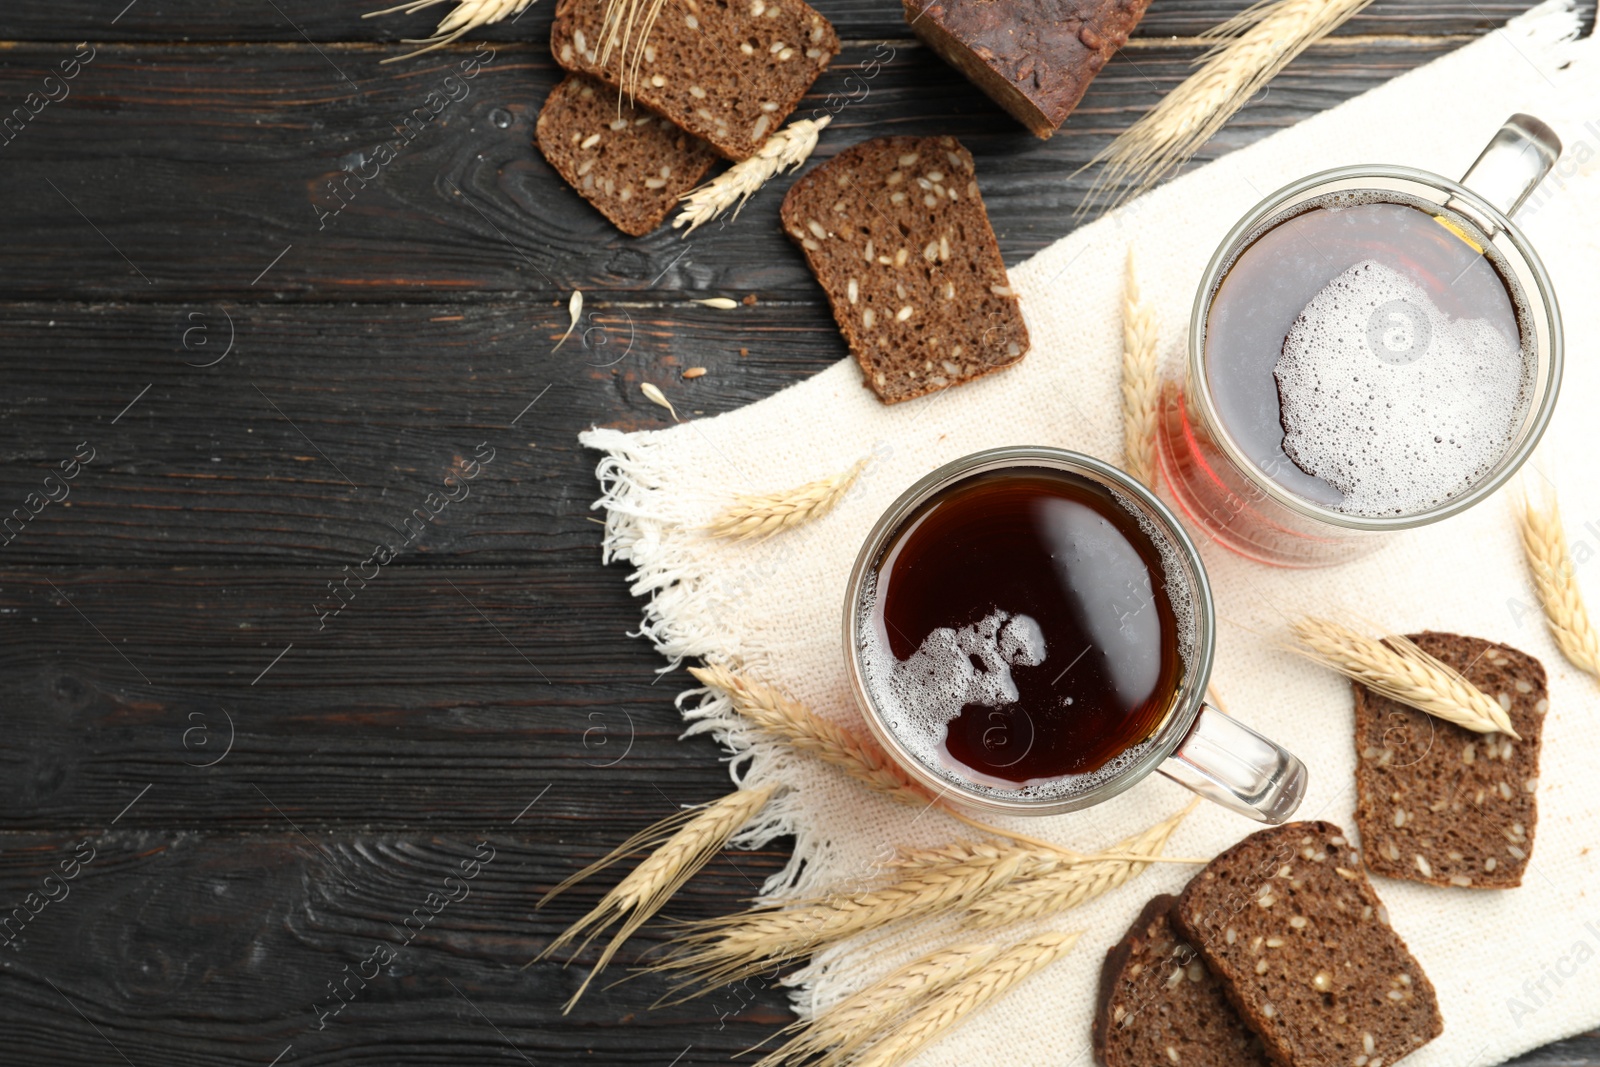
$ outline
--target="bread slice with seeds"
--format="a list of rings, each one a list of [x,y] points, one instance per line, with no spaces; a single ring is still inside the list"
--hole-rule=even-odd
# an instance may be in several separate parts
[[[1261,1037],[1270,1060],[1279,1067],[1361,1064],[1365,1067],[1388,1067],[1439,1035],[1444,1030],[1433,986],[1398,934],[1390,928],[1388,914],[1369,882],[1358,854],[1339,827],[1323,822],[1300,822],[1258,831],[1217,857],[1189,882],[1174,912],[1175,925],[1219,980],[1244,1021]]]
[[[1449,665],[1502,704],[1521,740],[1497,733],[1477,733],[1426,714],[1355,685],[1357,824],[1370,869],[1381,875],[1439,885],[1478,888],[1510,888],[1520,885],[1533,848],[1542,729],[1549,704],[1545,672],[1540,661],[1510,646],[1453,634],[1427,632],[1410,636],[1420,648]]]
[[[624,233],[639,237],[657,228],[676,205],[679,197],[697,184],[717,158],[708,145],[647,110],[624,103],[619,110],[615,91],[584,75],[570,75],[553,89],[540,111],[536,127],[536,141],[543,155],[565,180]]]
[[[837,322],[865,377],[865,383],[884,403],[897,403],[1016,364],[1029,349],[1029,336],[977,186],[971,154],[952,137],[883,137],[858,144],[805,174],[786,195],[780,215],[786,232],[798,244],[830,301]]]
[[[1260,1040],[1246,1027],[1195,950],[1174,932],[1170,916],[1178,898],[1162,894],[1150,900],[1122,940],[1109,950],[1102,970],[1093,1038],[1096,1060],[1104,1067],[1156,1067],[1165,1063],[1185,1067],[1269,1067]]]
[[[550,43],[557,62],[566,69],[595,76],[614,88],[626,88],[635,100],[713,145],[720,154],[737,162],[755,154],[784,121],[839,50],[839,39],[830,22],[801,0],[662,0],[656,23],[638,56],[637,76],[623,70],[623,50],[614,47],[601,63],[605,0],[562,0],[556,11]]]

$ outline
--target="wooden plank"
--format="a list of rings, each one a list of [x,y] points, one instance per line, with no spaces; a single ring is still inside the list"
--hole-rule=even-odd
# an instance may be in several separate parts
[[[789,1021],[780,991],[759,978],[685,1004],[652,1010],[670,983],[646,973],[611,987],[642,954],[658,947],[671,928],[660,919],[646,927],[570,1016],[559,1012],[596,954],[593,948],[568,970],[555,959],[519,970],[618,877],[607,873],[536,911],[532,901],[594,848],[561,843],[573,834],[547,818],[542,802],[511,825],[512,805],[489,812],[469,835],[233,835],[97,828],[82,834],[0,835],[0,903],[29,905],[29,918],[5,928],[0,1000],[3,1063],[264,1064],[271,1062],[434,1064],[472,1062],[656,1067],[721,1064]],[[783,857],[771,851],[726,853],[695,878],[670,909],[676,919],[709,918],[739,907]],[[1521,1067],[1579,1067],[1599,1062],[1600,1034],[1554,1044],[1516,1062]],[[1060,1062],[1078,1057],[1089,1035],[1062,1033]]]
[[[448,8],[442,5],[413,16],[397,15],[362,20],[360,13],[385,6],[376,0],[348,5],[315,4],[307,0],[277,0],[276,5],[218,5],[212,0],[135,0],[107,4],[97,0],[70,0],[48,6],[13,5],[0,16],[0,40],[76,42],[80,40],[159,42],[174,41],[367,41],[397,43],[401,38],[426,36]],[[1533,0],[1380,0],[1341,29],[1342,34],[1480,34],[1532,6]],[[1247,0],[1156,0],[1137,32],[1140,37],[1186,36],[1202,33],[1248,6]],[[906,37],[899,5],[881,0],[817,0],[812,5],[829,17],[843,36],[861,38]],[[520,16],[474,31],[473,39],[546,43],[554,6],[551,0],[540,0]],[[391,47],[388,54],[401,54],[401,48]]]
[[[846,353],[827,308],[814,303],[767,303],[724,312],[681,301],[643,306],[591,296],[581,327],[558,352],[550,351],[569,321],[566,308],[540,303],[267,306],[195,301],[189,304],[11,305],[0,323],[0,503],[0,549],[6,566],[78,563],[301,562],[336,571],[366,558],[435,493],[460,494],[443,481],[488,443],[493,461],[396,559],[400,567],[428,561],[594,565],[600,528],[591,522],[598,455],[578,447],[576,434],[593,424],[670,425],[670,416],[642,395],[639,383],[656,382],[687,418],[741,407],[833,362]],[[94,457],[70,483],[46,482],[85,445]],[[709,369],[697,380],[680,377],[690,365]]]
[[[504,45],[462,90],[468,95],[430,119],[385,167],[379,147],[402,121],[472,53],[460,48],[407,68],[381,67],[371,47],[102,45],[62,103],[45,106],[8,145],[0,189],[12,211],[0,256],[0,299],[263,300],[463,300],[494,292],[564,299],[569,288],[618,293],[755,291],[764,298],[815,299],[816,287],[776,223],[777,204],[793,177],[774,181],[734,224],[708,227],[686,242],[669,229],[639,240],[622,237],[558,179],[530,142],[538,104],[558,74],[541,47]],[[925,49],[903,42],[853,45],[800,109],[842,108],[816,155],[823,159],[860,140],[885,133],[955,133],[974,151],[986,202],[1008,263],[1016,263],[1069,231],[1093,173],[1077,171],[1120,130],[1187,75],[1195,47],[1148,50],[1118,58],[1094,83],[1073,121],[1048,143],[1033,138]],[[1291,66],[1201,154],[1207,159],[1315,113],[1451,50],[1454,42],[1423,41],[1317,49]],[[25,99],[57,52],[28,44],[0,53],[0,99]],[[887,57],[875,78],[849,80],[876,56]]]
[[[684,672],[658,675],[661,660],[644,641],[626,636],[639,622],[620,569],[371,567],[365,586],[331,562],[314,568],[119,570],[0,574],[0,615],[9,631],[0,655],[0,685],[7,693],[8,742],[0,752],[0,831],[105,826],[126,807],[119,828],[287,830],[325,827],[471,829],[508,805],[519,807],[545,788],[563,821],[634,829],[667,813],[674,802],[697,802],[729,791],[728,771],[708,737],[679,742],[682,724],[671,698],[693,683]]]
[[[583,977],[594,951],[566,970],[557,959],[519,970],[617,878],[607,874],[536,911],[536,896],[594,854],[594,843],[560,844],[568,832],[536,806],[513,826],[514,807],[488,810],[470,835],[230,836],[100,828],[74,835],[0,836],[0,903],[27,906],[29,918],[5,928],[0,976],[0,1064],[96,1064],[459,1063],[617,1064],[662,1067],[688,1047],[678,1066],[725,1062],[787,1021],[781,994],[759,982],[722,991],[681,1008],[649,1010],[670,984],[649,976],[604,989],[671,929],[660,919],[640,933],[613,970],[567,1017],[560,1010]],[[679,918],[705,918],[737,908],[782,861],[781,854],[739,852],[713,861],[673,909]],[[595,843],[620,825],[612,820]]]

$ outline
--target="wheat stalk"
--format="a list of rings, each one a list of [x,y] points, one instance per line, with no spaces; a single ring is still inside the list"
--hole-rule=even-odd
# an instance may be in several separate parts
[[[1016,943],[999,952],[989,963],[957,982],[916,1011],[854,1061],[854,1067],[892,1067],[903,1062],[976,1010],[999,997],[1020,982],[1070,951],[1080,936],[1080,932],[1044,934]]]
[[[1525,556],[1537,594],[1553,637],[1564,655],[1577,667],[1600,679],[1600,643],[1581,596],[1557,501],[1552,494],[1542,509],[1524,496],[1519,509],[1519,527]]]
[[[1201,67],[1090,161],[1090,165],[1107,162],[1079,210],[1085,211],[1115,186],[1123,186],[1112,205],[1145,190],[1186,161],[1247,101],[1308,46],[1325,36],[1367,5],[1372,0],[1278,0],[1256,4],[1205,35],[1220,42],[1200,59]]]
[[[732,207],[735,219],[745,203],[773,176],[801,165],[815,148],[821,130],[831,122],[830,114],[816,119],[800,119],[773,134],[753,156],[735,164],[712,180],[679,197],[685,205],[673,222],[674,229],[688,224],[684,237]]]
[[[894,800],[921,809],[937,805],[946,815],[986,834],[998,836],[1074,859],[1083,854],[1028,835],[992,826],[943,805],[919,786],[873,742],[852,730],[816,715],[809,708],[773,689],[714,663],[688,669],[705,686],[722,691],[729,699],[733,709],[754,726],[848,774],[867,787]]]
[[[1134,265],[1133,249],[1130,245],[1127,256],[1123,320],[1124,355],[1121,389],[1123,402],[1125,465],[1128,472],[1149,488],[1154,488],[1157,473],[1155,440],[1159,389],[1156,315],[1153,307],[1141,301]]]
[[[803,705],[770,688],[754,682],[717,664],[690,668],[690,674],[704,685],[725,692],[735,710],[753,725],[786,741],[793,747],[839,769],[875,791],[912,806],[927,807],[932,799],[876,746],[853,731],[816,715]]]
[[[1292,649],[1307,658],[1343,674],[1378,694],[1479,733],[1499,732],[1521,740],[1501,703],[1469,682],[1461,674],[1398,634],[1379,639],[1368,637],[1340,623],[1307,616],[1290,624],[1302,647]]]
[[[687,971],[696,979],[718,985],[755,974],[769,964],[807,956],[841,940],[903,920],[926,917],[965,907],[1024,872],[1036,855],[1031,850],[992,848],[974,851],[962,861],[913,871],[907,876],[879,888],[779,906],[757,908],[736,915],[697,924],[697,930],[680,940],[680,951],[658,965],[660,970]]]
[[[794,1023],[785,1030],[801,1032],[757,1063],[755,1067],[780,1067],[784,1064],[808,1062],[809,1067],[829,1067],[846,1062],[855,1051],[878,1037],[892,1022],[957,981],[966,978],[993,960],[1000,946],[989,944],[964,944],[933,951],[902,966],[879,981],[837,1003],[807,1023]]]
[[[971,905],[965,918],[972,926],[989,927],[1068,910],[1120,886],[1157,860],[1176,828],[1198,803],[1197,798],[1184,809],[1166,820],[1130,837],[1113,848],[1110,854],[1091,855],[1078,862],[1042,870],[1036,877],[1016,880]]]
[[[757,972],[766,965],[808,955],[841,940],[905,920],[920,919],[963,908],[967,922],[984,928],[1065,910],[1118,887],[1154,862],[1205,863],[1200,859],[1171,860],[1159,855],[1176,828],[1198,803],[1197,797],[1183,811],[1119,844],[1110,852],[1079,856],[1058,850],[991,841],[959,842],[936,848],[902,849],[888,865],[897,880],[876,888],[757,909],[702,923],[681,942],[682,950],[661,968],[690,971],[697,979],[726,983]]]
[[[539,906],[577,882],[649,843],[658,847],[603,897],[599,904],[560,935],[535,958],[535,963],[583,935],[574,957],[616,920],[623,920],[589,974],[562,1010],[567,1014],[599,972],[609,963],[622,944],[725,845],[730,838],[763,808],[778,786],[770,784],[751,789],[740,789],[698,809],[673,815],[640,832],[603,858],[569,878],[540,899]]]
[[[520,15],[535,0],[457,0],[457,5],[437,26],[432,36],[421,39],[406,39],[405,43],[425,46],[405,55],[384,59],[382,63],[389,63],[417,56],[449,44],[477,27],[497,22],[509,15]],[[412,14],[446,0],[409,0],[404,3],[385,9],[366,13],[363,18],[375,17],[399,12]]]
[[[846,494],[869,461],[863,457],[847,471],[807,483],[783,492],[767,494],[741,495],[704,528],[708,536],[735,540],[764,539],[780,531],[798,526],[826,515]]]

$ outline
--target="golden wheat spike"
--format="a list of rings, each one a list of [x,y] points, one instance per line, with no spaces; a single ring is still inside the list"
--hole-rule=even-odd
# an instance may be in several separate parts
[[[912,780],[901,767],[892,761],[875,743],[852,730],[820,717],[802,704],[769,687],[715,663],[690,669],[690,674],[707,687],[723,691],[738,714],[758,728],[850,775],[862,784],[894,800],[921,809],[936,806],[949,817],[982,832],[1072,858],[1082,857],[1079,852],[1021,833],[989,825],[941,804]]]
[[[1036,877],[1015,880],[971,905],[966,919],[976,927],[991,927],[1060,912],[1080,905],[1120,886],[1161,858],[1162,851],[1179,825],[1198,803],[1197,797],[1185,808],[1166,820],[1130,837],[1113,847],[1114,858],[1105,854],[1091,855],[1078,862],[1040,870]]]
[[[680,951],[657,966],[663,970],[687,972],[695,980],[718,985],[755,974],[770,964],[807,956],[846,938],[904,920],[921,918],[966,907],[1023,872],[1036,854],[1030,850],[997,848],[975,851],[962,862],[917,870],[883,887],[805,902],[758,908],[732,916],[695,924],[693,931],[680,940]]]
[[[1556,498],[1551,494],[1545,506],[1539,507],[1526,497],[1521,500],[1518,515],[1521,540],[1530,574],[1552,636],[1563,654],[1575,666],[1600,679],[1600,643],[1582,598]]]
[[[1290,650],[1343,674],[1378,694],[1479,733],[1499,732],[1520,740],[1501,704],[1457,672],[1400,635],[1389,635],[1381,639],[1366,636],[1339,622],[1308,616],[1290,624],[1301,645]]]
[[[706,526],[704,531],[712,537],[736,540],[763,540],[781,531],[793,528],[826,515],[850,489],[869,460],[863,458],[846,471],[781,492],[769,494],[741,495]]]
[[[725,692],[736,711],[753,725],[788,742],[793,747],[842,770],[870,788],[905,803],[925,808],[931,798],[876,746],[853,731],[816,715],[808,708],[776,691],[714,663],[699,667],[690,668],[690,674],[704,685]]]
[[[935,997],[872,1046],[854,1062],[854,1067],[893,1067],[902,1063],[975,1011],[1003,995],[1020,982],[1066,954],[1075,946],[1081,932],[1043,934],[1017,943],[1003,950],[991,961]]]
[[[1135,270],[1133,249],[1130,245],[1127,256],[1123,320],[1124,355],[1121,388],[1124,424],[1125,464],[1127,471],[1147,487],[1154,488],[1157,470],[1156,455],[1156,430],[1159,383],[1158,335],[1154,308],[1141,301]]]
[[[938,949],[916,959],[817,1015],[809,1022],[792,1023],[785,1032],[800,1031],[785,1044],[759,1061],[755,1067],[781,1067],[786,1064],[808,1063],[808,1067],[828,1067],[845,1062],[855,1051],[879,1037],[896,1019],[931,999],[934,995],[989,963],[1000,952],[997,945],[972,943]]]
[[[673,222],[674,229],[687,225],[686,236],[731,208],[735,219],[746,202],[773,176],[800,166],[815,149],[821,131],[831,123],[832,115],[824,115],[815,119],[800,119],[773,134],[753,156],[734,165],[709,182],[699,186],[680,197],[684,206]]]
[[[1200,69],[1162,99],[1155,108],[1122,133],[1087,165],[1106,164],[1079,210],[1086,211],[1111,190],[1121,186],[1111,205],[1144,191],[1189,159],[1234,113],[1301,52],[1364,8],[1372,0],[1278,0],[1257,4],[1207,34],[1220,42],[1200,60]]]
[[[540,905],[566,888],[648,842],[659,841],[659,846],[602,898],[601,902],[548,945],[534,960],[543,959],[582,935],[583,940],[574,951],[574,957],[616,920],[623,920],[590,972],[562,1010],[568,1013],[595,977],[609,963],[622,944],[725,845],[731,837],[762,809],[778,786],[769,784],[752,789],[740,789],[694,811],[679,813],[635,835],[609,855],[563,882],[540,901]],[[664,835],[665,828],[677,827],[670,835]]]
[[[519,15],[535,0],[457,0],[457,6],[440,21],[431,37],[419,39],[406,39],[404,43],[425,46],[404,55],[391,57],[380,62],[385,64],[415,57],[452,43],[473,29],[499,21],[508,15]],[[364,14],[363,19],[397,13],[413,14],[446,0],[410,0],[405,3]]]

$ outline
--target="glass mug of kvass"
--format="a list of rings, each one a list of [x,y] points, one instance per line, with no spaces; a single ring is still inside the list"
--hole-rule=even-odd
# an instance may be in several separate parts
[[[1313,174],[1269,196],[1233,227],[1203,273],[1192,312],[1185,379],[1164,384],[1158,435],[1162,479],[1185,518],[1220,544],[1244,556],[1279,566],[1320,566],[1354,558],[1377,546],[1384,532],[1426,525],[1465,510],[1500,488],[1532,453],[1552,414],[1562,373],[1562,327],[1555,294],[1542,262],[1510,219],[1559,157],[1560,141],[1542,121],[1519,113],[1506,122],[1459,183],[1424,171],[1394,166],[1352,166]]]
[[[851,686],[864,719],[886,752],[933,795],[984,812],[1039,815],[1077,810],[1115,796],[1154,770],[1233,810],[1267,823],[1290,817],[1305,793],[1306,770],[1299,758],[1205,702],[1215,643],[1216,619],[1205,569],[1193,543],[1171,511],[1144,486],[1111,465],[1081,454],[1050,448],[996,448],[958,459],[926,475],[902,494],[877,521],[858,554],[845,595],[843,637]]]

